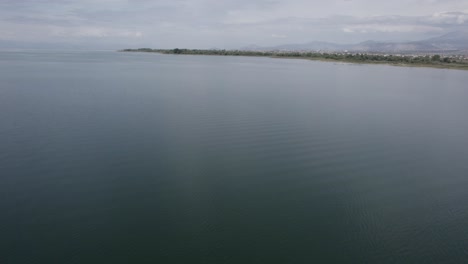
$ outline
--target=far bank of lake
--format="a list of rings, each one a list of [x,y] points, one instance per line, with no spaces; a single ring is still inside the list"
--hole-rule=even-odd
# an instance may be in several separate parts
[[[141,48],[139,49],[125,49],[120,52],[143,52],[182,55],[200,55],[223,56],[238,56],[261,57],[299,59],[316,60],[334,62],[341,62],[363,64],[385,64],[394,66],[411,67],[426,67],[446,69],[451,69],[468,70],[468,62],[465,57],[459,56],[424,55],[405,55],[383,54],[359,53],[330,53],[312,52],[258,51],[222,50],[179,49],[159,49]]]

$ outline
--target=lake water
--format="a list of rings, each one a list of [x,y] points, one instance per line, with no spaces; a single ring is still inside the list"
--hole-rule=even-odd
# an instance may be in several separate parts
[[[297,60],[242,57],[188,56],[107,52],[0,52],[0,263],[345,263],[468,263],[468,71],[397,67],[381,65],[355,65]]]

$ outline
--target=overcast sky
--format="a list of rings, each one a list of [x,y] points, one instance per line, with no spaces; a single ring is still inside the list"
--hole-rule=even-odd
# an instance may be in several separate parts
[[[395,41],[424,39],[452,31],[468,29],[468,0],[324,0],[151,0],[0,0],[0,43],[45,43],[66,45],[80,45],[92,48],[125,48],[129,47],[180,48],[236,48],[251,44],[268,46],[289,43],[300,43],[318,40],[342,43],[353,43],[370,39]]]

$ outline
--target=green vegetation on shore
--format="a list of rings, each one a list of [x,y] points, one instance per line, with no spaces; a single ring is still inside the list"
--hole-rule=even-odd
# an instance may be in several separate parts
[[[312,52],[261,51],[222,50],[177,49],[159,49],[141,48],[139,49],[125,49],[120,51],[127,52],[150,52],[166,54],[201,55],[236,56],[249,56],[281,58],[295,58],[315,60],[336,61],[353,63],[388,64],[402,66],[411,66],[430,67],[468,70],[468,60],[463,56],[454,56],[428,55],[405,55],[383,54],[358,53],[338,52],[334,53]]]

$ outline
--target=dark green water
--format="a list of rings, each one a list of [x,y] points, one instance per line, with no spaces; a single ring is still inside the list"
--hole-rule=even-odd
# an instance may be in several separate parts
[[[67,53],[1,52],[0,57],[0,263],[363,263],[468,263],[468,71],[364,65],[348,65],[297,60],[237,57],[199,57],[107,52]]]

